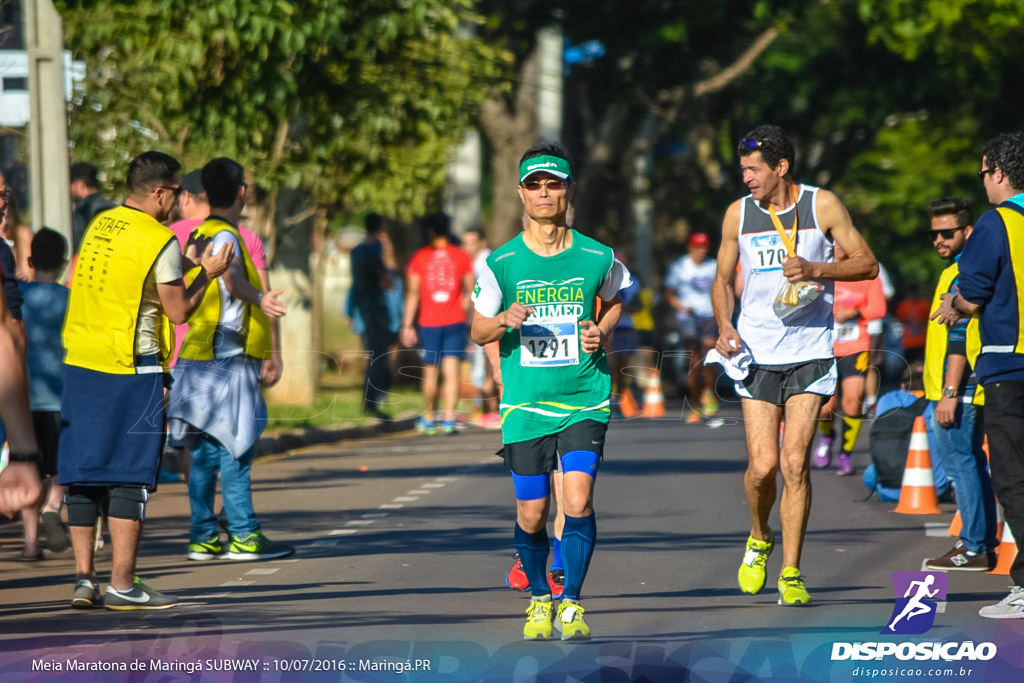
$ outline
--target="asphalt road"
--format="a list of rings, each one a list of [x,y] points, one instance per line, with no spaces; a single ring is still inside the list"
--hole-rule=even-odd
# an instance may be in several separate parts
[[[311,448],[260,460],[253,470],[256,507],[267,536],[297,546],[294,557],[268,562],[186,561],[188,502],[184,484],[163,485],[149,508],[138,571],[150,584],[183,600],[173,609],[148,612],[79,611],[69,608],[74,569],[70,551],[36,564],[18,563],[20,526],[0,527],[0,680],[43,680],[379,680],[694,680],[860,680],[853,668],[863,662],[829,661],[834,642],[879,641],[895,600],[891,572],[921,570],[923,558],[942,555],[953,543],[943,532],[955,508],[944,503],[944,515],[893,515],[891,505],[868,499],[859,477],[837,477],[830,471],[813,472],[814,501],[802,566],[814,603],[806,608],[778,607],[774,584],[782,552],[769,559],[769,584],[759,596],[741,595],[735,577],[750,524],[741,482],[746,460],[742,425],[728,409],[725,426],[685,425],[678,409],[668,419],[614,422],[597,484],[598,545],[582,600],[595,637],[590,644],[523,643],[521,630],[528,598],[504,587],[504,575],[512,563],[513,496],[509,477],[494,453],[500,446],[498,433],[470,429],[454,437],[399,435]],[[996,660],[979,664],[968,680],[1005,680],[1006,671],[1024,681],[1024,623],[983,620],[976,611],[1006,594],[1009,577],[950,572],[948,596],[925,639],[991,641],[1000,647]],[[860,469],[867,463],[867,429],[854,460]],[[97,556],[102,583],[109,568],[109,545]],[[114,671],[68,672],[85,661]],[[915,675],[877,680],[918,680]]]

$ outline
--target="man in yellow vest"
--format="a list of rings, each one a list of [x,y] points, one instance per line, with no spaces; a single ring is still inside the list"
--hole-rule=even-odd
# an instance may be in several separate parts
[[[928,322],[926,330],[924,388],[929,404],[924,415],[936,440],[936,456],[943,469],[956,484],[956,501],[963,522],[960,536],[953,548],[939,558],[925,560],[927,569],[947,571],[990,571],[995,565],[994,549],[997,545],[995,501],[983,443],[981,392],[976,390],[976,381],[967,359],[978,338],[977,321],[964,318],[949,328],[934,320]],[[943,295],[957,290],[960,257],[973,227],[968,203],[965,199],[953,197],[934,200],[929,205],[930,229],[927,235],[939,256],[947,260],[948,265],[941,275],[933,297],[932,312],[938,308]]]
[[[250,478],[255,445],[266,424],[266,405],[259,390],[263,362],[271,356],[271,319],[283,316],[287,308],[278,299],[280,291],[263,292],[260,278],[237,227],[245,205],[247,190],[243,167],[229,158],[216,158],[203,167],[200,177],[210,205],[210,215],[193,233],[194,238],[211,240],[213,251],[231,247],[239,255],[223,275],[209,287],[196,315],[192,319],[174,371],[175,380],[170,396],[169,416],[173,435],[184,439],[191,449],[193,460],[188,481],[191,512],[190,541],[186,554],[190,560],[209,560],[221,557],[236,560],[262,560],[292,555],[294,547],[270,541],[263,533],[253,507]],[[226,548],[221,542],[214,506],[218,470],[230,538]],[[189,246],[186,256],[196,248]]]
[[[116,610],[161,609],[173,606],[179,599],[150,588],[135,576],[136,554],[149,493],[155,489],[164,436],[164,392],[173,340],[173,323],[183,323],[197,309],[209,282],[225,270],[234,253],[230,248],[214,256],[207,246],[199,253],[199,267],[182,257],[173,234],[164,224],[180,194],[179,162],[164,153],[150,151],[137,156],[128,166],[126,204],[96,215],[81,244],[78,268],[71,292],[63,333],[66,368],[61,410],[62,429],[59,448],[59,483],[67,487],[66,498],[78,579],[72,597],[73,608],[105,607]],[[93,557],[95,525],[101,509],[107,513],[113,549],[110,583],[101,598]],[[187,287],[181,273],[186,269],[196,268],[198,274]]]
[[[996,206],[978,219],[959,260],[959,292],[947,294],[931,318],[952,326],[963,315],[978,314],[981,349],[973,368],[985,393],[985,431],[989,441],[991,477],[996,496],[1002,505],[1005,521],[1017,542],[1018,552],[1009,572],[1014,584],[1007,596],[997,603],[981,608],[978,614],[989,619],[1024,619],[1024,552],[1020,552],[1024,537],[1024,285],[1024,130],[1000,134],[983,147],[978,174],[990,202]]]

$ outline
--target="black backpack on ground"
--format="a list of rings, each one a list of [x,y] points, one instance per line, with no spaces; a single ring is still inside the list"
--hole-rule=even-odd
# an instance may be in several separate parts
[[[927,398],[921,397],[908,407],[895,408],[876,416],[870,432],[870,446],[872,462],[875,466],[878,484],[885,487],[899,489],[902,485],[902,481],[915,419],[924,413],[928,403]]]

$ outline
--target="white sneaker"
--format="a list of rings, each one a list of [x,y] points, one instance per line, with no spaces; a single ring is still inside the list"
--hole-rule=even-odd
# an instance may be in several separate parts
[[[1009,619],[1024,618],[1024,587],[1014,585],[1011,589],[1009,594],[1002,600],[998,603],[981,608],[979,611],[980,616],[996,619]]]

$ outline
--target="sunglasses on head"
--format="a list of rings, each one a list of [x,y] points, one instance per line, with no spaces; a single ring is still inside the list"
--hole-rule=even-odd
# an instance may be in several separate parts
[[[753,137],[745,137],[740,140],[740,146],[747,149],[752,150],[756,150],[760,148],[762,144],[760,141]]]
[[[931,230],[926,231],[928,236],[929,241],[935,242],[936,235],[945,240],[949,240],[952,239],[957,231],[964,230],[966,226],[960,226],[958,227],[949,229]]]
[[[533,180],[528,180],[522,183],[522,187],[528,191],[534,192],[540,190],[543,186],[549,191],[560,191],[566,188],[566,182],[560,179],[551,179],[544,182]]]

